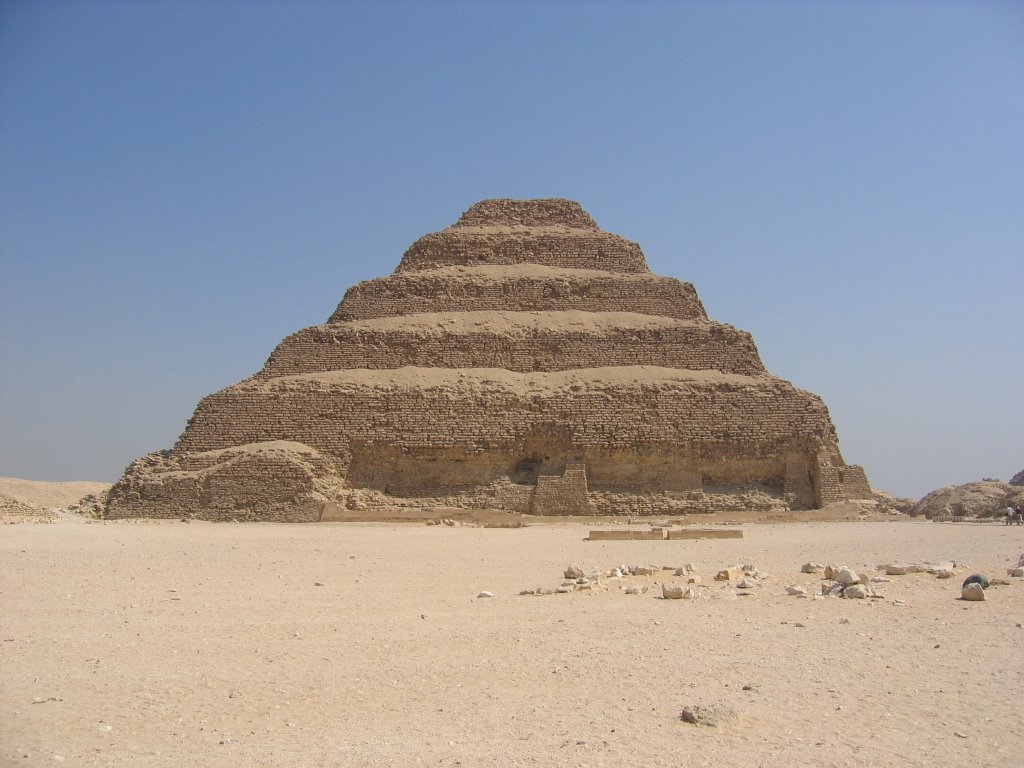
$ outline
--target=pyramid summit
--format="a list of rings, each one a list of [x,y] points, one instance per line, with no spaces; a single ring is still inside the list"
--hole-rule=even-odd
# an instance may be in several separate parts
[[[136,459],[110,493],[106,516],[311,521],[342,518],[346,509],[384,518],[395,510],[484,509],[541,515],[698,513],[727,509],[807,509],[849,498],[871,498],[864,470],[844,463],[827,409],[820,399],[766,372],[750,334],[708,318],[692,284],[650,273],[639,245],[601,229],[579,204],[569,200],[494,200],[477,202],[450,227],[417,239],[392,274],[352,286],[326,323],[296,332],[280,343],[256,375],[201,400],[175,447]]]

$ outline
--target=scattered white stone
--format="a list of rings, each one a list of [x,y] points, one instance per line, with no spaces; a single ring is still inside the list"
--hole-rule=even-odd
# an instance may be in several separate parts
[[[737,583],[736,588],[746,590],[752,589],[758,586],[756,580],[752,580],[748,578],[745,578]]]
[[[986,596],[984,588],[979,583],[969,583],[962,588],[962,599],[966,601],[986,601]]]
[[[607,578],[622,578],[623,574],[619,568],[611,568],[607,574]]]
[[[891,579],[883,576],[875,576],[870,579],[871,583],[886,583],[891,582]]]
[[[834,565],[826,565],[823,570],[823,578],[829,580],[834,579],[837,569]]]
[[[577,565],[571,564],[564,570],[564,577],[567,579],[579,579],[585,575],[584,571]]]
[[[556,588],[555,592],[559,594],[563,594],[573,592],[576,588],[576,584],[563,584]]]
[[[820,573],[824,571],[825,566],[819,563],[808,562],[804,564],[801,568],[801,572],[804,573],[813,574]]]
[[[631,571],[633,575],[642,576],[649,576],[655,574],[655,569],[651,567],[645,566],[637,566]]]
[[[643,593],[647,591],[647,585],[630,585],[623,588],[624,593],[628,595],[638,595]]]
[[[482,591],[476,596],[479,598],[493,598],[494,594],[489,591]]]
[[[843,596],[846,598],[859,599],[863,599],[868,597],[868,592],[867,588],[860,584],[852,584],[847,586],[843,592]]]
[[[662,584],[662,595],[664,599],[683,599],[684,590],[682,586],[672,583],[674,584]]]
[[[947,579],[951,578],[954,574],[953,570],[942,568],[937,569],[933,569],[931,572],[939,579]]]
[[[1013,577],[1024,577],[1024,566],[1020,566],[1016,568],[1009,571],[1009,575]]]
[[[788,585],[786,589],[787,594],[797,596],[802,596],[806,597],[808,594],[806,587],[794,585]]]
[[[737,566],[732,566],[721,570],[716,573],[715,578],[716,581],[732,581],[738,579],[742,574],[742,569]]]
[[[834,579],[837,582],[843,585],[857,584],[860,580],[861,576],[851,569],[846,567],[842,567],[835,572]]]

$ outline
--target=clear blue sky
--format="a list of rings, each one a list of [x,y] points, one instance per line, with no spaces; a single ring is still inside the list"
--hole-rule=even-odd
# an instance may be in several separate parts
[[[301,2],[4,0],[0,8],[0,475],[55,480],[114,480],[135,456],[172,445],[200,397],[254,373],[283,336],[328,318],[348,285],[390,272],[416,236],[448,226],[469,204],[486,197],[566,197],[581,201],[602,227],[641,243],[653,271],[693,282],[712,317],[752,332],[769,370],[826,399],[847,461],[865,465],[874,486],[908,496],[986,476],[1006,479],[1024,464],[1024,2],[772,2]]]

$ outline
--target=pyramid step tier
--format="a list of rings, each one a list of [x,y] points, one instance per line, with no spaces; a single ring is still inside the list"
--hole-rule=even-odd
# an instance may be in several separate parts
[[[615,235],[587,230],[556,227],[466,227],[460,226],[422,236],[405,252],[396,272],[437,268],[448,266],[466,266],[532,264],[571,269],[576,268],[625,273],[650,273],[640,245]]]
[[[466,311],[558,311],[562,310],[631,312],[680,319],[708,319],[705,310],[692,284],[646,273],[628,274],[578,269],[564,269],[534,265],[455,267],[403,272],[361,283],[349,289],[329,322],[337,322],[409,314]]]
[[[501,368],[518,372],[584,369],[611,366],[651,366],[755,375],[765,372],[751,335],[733,327],[708,321],[679,320],[632,313],[602,312],[461,312],[401,316],[310,327],[288,337],[274,350],[258,377],[264,378],[356,368],[391,369],[412,366],[428,368]]]
[[[594,488],[692,487],[698,475],[705,482],[725,481],[775,484],[804,504],[814,504],[813,475],[823,456],[838,456],[835,433],[822,400],[774,377],[627,367],[546,373],[516,373],[499,369],[452,370],[408,368],[383,371],[355,370],[242,382],[203,399],[173,453],[183,455],[283,439],[299,442],[334,460],[349,485],[409,495],[435,495],[511,477],[528,482],[533,475],[572,462],[586,462]]]
[[[356,369],[243,381],[203,399],[174,451],[206,451],[268,440],[291,439],[336,456],[345,456],[354,442],[408,446],[464,447],[475,450],[515,446],[534,428],[555,430],[576,446],[612,446],[645,451],[648,444],[677,444],[699,454],[703,446],[715,454],[763,456],[787,446],[802,449],[835,444],[835,433],[821,399],[775,377],[630,366],[567,371],[519,373],[503,369],[448,369],[411,367],[383,370]]]

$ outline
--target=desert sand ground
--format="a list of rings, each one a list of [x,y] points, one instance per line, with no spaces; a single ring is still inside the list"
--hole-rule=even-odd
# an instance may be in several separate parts
[[[0,763],[13,766],[517,766],[1023,766],[1024,746],[1021,694],[1024,689],[1024,579],[989,589],[986,603],[956,600],[963,577],[974,570],[1002,577],[1024,549],[1024,527],[903,521],[743,525],[743,540],[587,542],[585,525],[549,525],[512,529],[384,524],[85,523],[65,518],[52,524],[24,523],[0,528]],[[613,580],[607,590],[518,597],[520,589],[558,585],[569,562],[603,569],[630,563],[678,566],[688,561],[708,582],[722,566],[751,562],[772,576],[748,597],[663,601],[656,585],[672,572],[625,581],[653,585],[646,594],[627,596]],[[881,600],[805,599],[785,595],[786,584],[818,585],[820,577],[798,572],[806,560],[873,569],[877,563],[952,560],[965,564],[945,582],[925,573],[891,578]],[[719,727],[681,723],[680,710],[693,704],[719,708]]]

